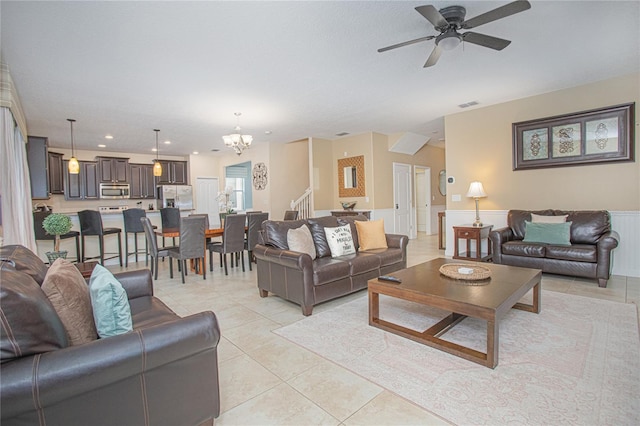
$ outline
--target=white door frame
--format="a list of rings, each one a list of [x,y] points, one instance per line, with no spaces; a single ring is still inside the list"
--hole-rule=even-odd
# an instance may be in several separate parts
[[[417,205],[418,201],[418,191],[424,191],[424,194],[426,202],[426,211],[424,219],[425,219],[426,235],[431,235],[432,233],[431,213],[432,207],[431,182],[431,168],[426,166],[414,165],[414,198],[416,201],[415,205],[416,229],[416,233],[419,221],[418,218],[419,206]],[[419,188],[417,176],[419,170],[424,171],[425,177],[425,188]]]
[[[407,235],[411,238],[415,238],[415,226],[413,226],[412,213],[412,176],[411,172],[412,168],[410,164],[393,162],[393,202],[394,232]],[[401,171],[406,171],[408,178],[406,182],[406,189],[403,184],[401,189],[399,186],[404,183],[397,180],[397,174]],[[400,206],[402,198],[406,199],[406,205]],[[400,189],[406,193],[402,194],[397,193]]]

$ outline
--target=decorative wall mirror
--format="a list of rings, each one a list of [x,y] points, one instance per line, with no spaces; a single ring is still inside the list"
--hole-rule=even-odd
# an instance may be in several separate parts
[[[339,197],[363,197],[366,195],[365,190],[365,181],[364,156],[357,156],[338,160],[338,175]]]
[[[442,169],[439,173],[439,181],[438,188],[441,195],[446,196],[446,170]]]

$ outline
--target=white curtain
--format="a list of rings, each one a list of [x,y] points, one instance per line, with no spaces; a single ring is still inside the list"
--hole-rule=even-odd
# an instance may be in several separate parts
[[[1,109],[0,126],[0,164],[1,176],[0,188],[2,216],[3,245],[21,244],[37,254],[37,249],[33,227],[30,181],[24,138],[14,120],[10,108],[4,107]]]

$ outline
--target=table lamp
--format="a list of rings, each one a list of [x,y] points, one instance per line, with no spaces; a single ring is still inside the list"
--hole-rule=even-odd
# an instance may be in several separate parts
[[[475,221],[472,226],[475,227],[482,227],[483,225],[479,217],[479,198],[488,197],[484,190],[482,183],[477,181],[471,183],[468,192],[466,196],[475,199],[476,216]]]

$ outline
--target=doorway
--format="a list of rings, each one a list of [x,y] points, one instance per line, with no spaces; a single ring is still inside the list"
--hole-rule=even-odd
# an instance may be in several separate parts
[[[425,232],[427,236],[432,234],[431,213],[432,208],[431,203],[432,199],[431,192],[431,170],[429,167],[421,166],[414,166],[415,197],[416,203],[416,224],[417,232]]]
[[[220,228],[219,207],[217,198],[219,190],[219,179],[215,177],[196,177],[196,213],[201,214],[208,214],[210,227],[215,228]]]
[[[394,211],[394,233],[398,234],[407,235],[411,238],[413,236],[411,222],[411,167],[409,164],[393,163]]]

